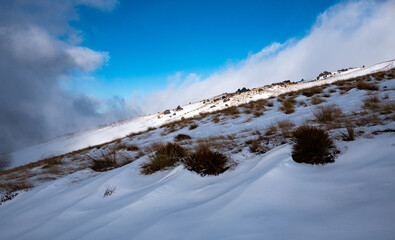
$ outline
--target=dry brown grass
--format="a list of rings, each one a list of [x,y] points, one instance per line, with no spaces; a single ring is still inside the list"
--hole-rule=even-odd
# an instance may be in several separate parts
[[[169,168],[174,166],[174,165],[185,157],[187,153],[186,149],[185,149],[177,144],[168,142],[170,143],[164,144],[161,143],[157,144],[153,144],[150,148],[152,153],[149,156],[149,161],[141,165],[141,173],[146,175],[154,173],[158,171],[165,170]]]
[[[295,126],[295,124],[291,121],[287,119],[285,119],[277,121],[277,126],[281,131],[281,137],[285,138],[289,137],[292,130]]]
[[[91,169],[98,172],[102,172],[111,170],[117,167],[118,167],[117,154],[115,151],[102,151],[98,154],[94,155],[87,155],[88,158],[91,159],[92,163]]]
[[[324,105],[326,106],[321,106],[316,109],[313,113],[317,122],[324,123],[330,122],[335,120],[335,118],[341,117],[342,113],[342,110],[336,105]]]
[[[367,114],[369,115],[360,116],[362,115],[356,116],[356,120],[355,122],[356,126],[371,126],[382,125],[383,123],[382,119],[377,116],[379,115],[373,114]]]
[[[316,105],[320,104],[324,102],[326,102],[326,100],[322,98],[318,95],[316,95],[312,97],[311,100],[311,104]]]
[[[270,125],[267,129],[266,128],[265,135],[268,136],[273,135],[277,133],[277,128],[275,124]]]
[[[0,192],[2,191],[6,193],[11,193],[23,190],[28,190],[33,187],[33,185],[32,183],[25,180],[18,178],[20,179],[15,179],[7,181],[1,182],[0,185]]]
[[[279,110],[283,111],[286,114],[290,114],[294,112],[295,112],[294,106],[296,102],[294,98],[289,98],[282,101],[282,106],[280,106]]]
[[[380,106],[381,101],[377,95],[371,95],[367,97],[363,100],[364,104],[363,107],[373,111],[376,111],[380,109],[381,105]]]
[[[120,143],[116,145],[115,145],[113,149],[116,150],[120,150],[135,151],[139,151],[140,149],[137,145],[126,143]]]
[[[301,90],[301,94],[307,97],[311,97],[316,94],[319,94],[323,92],[323,88],[320,86],[315,86],[317,87],[313,87],[306,89]]]
[[[192,139],[192,137],[186,134],[179,134],[175,136],[174,139],[174,140],[178,142],[178,141],[182,141]]]
[[[378,86],[377,85],[368,83],[363,80],[358,80],[356,85],[357,89],[362,90],[368,90],[375,91],[379,90]]]
[[[193,123],[189,126],[189,130],[192,130],[197,128],[198,126],[198,124],[194,123]]]
[[[266,145],[263,144],[261,139],[260,138],[256,138],[258,139],[248,140],[245,142],[248,146],[251,153],[262,154],[266,153],[269,149]]]
[[[353,141],[355,140],[356,132],[355,134],[355,129],[352,123],[350,122],[348,123],[347,123],[346,127],[346,131],[341,132],[342,138],[345,141]]]
[[[195,141],[200,145],[207,145],[219,151],[227,151],[234,150],[240,147],[235,139],[235,136],[232,134],[228,135],[212,136],[209,137],[201,138],[200,138]]]
[[[218,113],[222,114],[226,116],[230,116],[237,117],[239,116],[240,112],[237,106],[232,106],[218,111],[215,113]]]

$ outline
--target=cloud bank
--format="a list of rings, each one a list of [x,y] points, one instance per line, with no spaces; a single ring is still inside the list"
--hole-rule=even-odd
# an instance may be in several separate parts
[[[312,79],[325,70],[334,71],[346,67],[353,67],[373,64],[378,62],[395,58],[395,32],[394,28],[395,18],[395,1],[389,1],[352,1],[340,3],[331,7],[317,17],[316,23],[312,27],[309,33],[301,39],[291,39],[284,43],[274,43],[255,54],[236,64],[217,71],[207,78],[201,79],[197,73],[184,74],[183,80],[179,73],[171,78],[178,78],[179,84],[170,84],[166,89],[154,93],[143,102],[146,113],[154,112],[210,97],[225,92],[232,92],[242,87],[252,88],[289,79],[296,81],[303,79]]]
[[[70,0],[58,1],[36,0],[13,0],[11,1],[2,1],[0,8],[0,79],[1,83],[0,92],[0,153],[29,145],[70,132],[86,128],[96,127],[97,125],[135,116],[137,109],[122,99],[102,100],[92,96],[64,92],[59,86],[60,79],[68,79],[77,73],[81,74],[99,69],[109,61],[109,53],[104,51],[96,51],[80,45],[82,40],[80,32],[72,28],[68,23],[72,20],[78,20],[76,7],[83,5],[105,11],[110,11],[117,5],[117,1],[111,0]]]

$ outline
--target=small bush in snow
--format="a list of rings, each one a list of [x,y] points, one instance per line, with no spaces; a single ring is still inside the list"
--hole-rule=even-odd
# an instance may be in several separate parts
[[[348,123],[346,127],[346,131],[345,132],[341,132],[342,138],[345,141],[354,141],[355,139],[355,131],[354,126],[350,123]]]
[[[285,113],[285,114],[289,114],[295,112],[294,106],[296,102],[293,98],[289,98],[287,99],[283,101],[282,100],[282,105],[279,109]]]
[[[310,97],[316,94],[319,94],[323,92],[322,87],[311,87],[313,88],[303,89],[302,91],[302,95],[307,96],[305,97]]]
[[[318,95],[314,96],[311,98],[311,104],[316,105],[320,104],[321,103],[326,102],[326,100],[325,100],[321,97]]]
[[[292,132],[292,140],[293,144],[292,149],[292,157],[294,161],[299,163],[318,164],[324,164],[334,162],[335,155],[337,151],[334,145],[327,132],[321,129],[315,127],[309,126],[300,126]]]
[[[175,136],[174,139],[176,141],[180,141],[192,139],[190,138],[192,137],[186,134],[179,134]]]
[[[229,164],[229,160],[226,156],[219,152],[210,150],[210,148],[206,145],[199,145],[195,152],[191,154],[183,160],[186,169],[196,172],[202,176],[209,175],[218,175],[224,172],[229,169],[228,162]]]
[[[116,152],[114,151],[103,151],[97,156],[93,156],[87,155],[87,157],[91,159],[93,163],[91,167],[92,170],[100,172],[107,171],[115,168],[118,166]]]
[[[266,153],[269,149],[267,146],[263,145],[262,144],[262,140],[258,138],[259,139],[250,140],[246,141],[246,143],[249,147],[249,151],[252,153],[262,154]]]
[[[194,123],[189,126],[189,130],[192,130],[197,128],[198,126],[198,124]]]
[[[317,108],[313,113],[317,121],[323,123],[329,122],[335,120],[336,117],[340,117],[342,113],[342,111],[338,106],[334,105],[325,105],[327,106],[322,106]]]
[[[152,150],[156,153],[149,155],[149,161],[145,163],[141,166],[141,173],[146,174],[150,174],[154,173],[158,171],[164,170],[175,165],[179,161],[186,155],[186,150],[182,147],[177,144],[168,142],[166,145],[162,144],[155,145]]]

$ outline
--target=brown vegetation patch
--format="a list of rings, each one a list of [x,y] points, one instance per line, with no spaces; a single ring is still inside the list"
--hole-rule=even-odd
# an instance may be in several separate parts
[[[199,145],[192,154],[188,155],[183,161],[186,169],[196,172],[202,176],[211,175],[218,175],[224,172],[230,168],[229,161],[228,157],[221,153],[217,151],[213,151],[206,145]]]
[[[324,123],[326,123],[335,120],[335,118],[341,117],[342,113],[342,110],[336,105],[328,105],[324,106],[321,106],[316,109],[313,113],[315,117],[317,122]]]
[[[293,144],[292,149],[292,157],[294,161],[299,163],[318,164],[324,164],[334,162],[334,159],[337,152],[336,148],[334,145],[327,132],[321,129],[315,127],[309,126],[302,126],[295,129],[292,133],[292,140]]]
[[[151,150],[153,153],[149,155],[149,161],[141,165],[141,173],[146,175],[154,173],[158,171],[165,170],[172,167],[184,157],[187,153],[185,149],[177,144],[168,142],[170,143],[165,144],[159,143],[161,144],[155,144],[151,146]]]

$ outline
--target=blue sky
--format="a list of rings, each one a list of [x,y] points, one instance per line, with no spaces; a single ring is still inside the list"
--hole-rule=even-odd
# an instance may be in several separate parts
[[[263,48],[274,42],[283,42],[292,38],[300,38],[307,34],[319,14],[338,1],[321,0],[317,1],[207,1],[121,1],[116,8],[111,11],[101,11],[97,9],[83,6],[78,7],[79,19],[70,23],[72,27],[81,31],[83,39],[82,45],[94,50],[105,51],[109,52],[110,58],[109,63],[90,75],[96,80],[86,80],[82,79],[64,82],[63,86],[72,92],[76,92],[93,95],[100,98],[110,98],[117,95],[128,99],[133,91],[137,91],[137,95],[143,96],[166,87],[168,77],[178,72],[194,72],[204,77],[224,66],[246,58],[249,54],[258,52]]]

